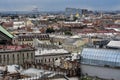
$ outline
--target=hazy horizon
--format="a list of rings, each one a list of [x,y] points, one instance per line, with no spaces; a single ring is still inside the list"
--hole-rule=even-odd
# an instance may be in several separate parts
[[[120,10],[120,0],[0,0],[0,11],[31,11],[35,8],[38,8],[39,11],[61,11],[66,10],[64,9],[68,7],[72,8],[76,8],[92,10],[102,10],[109,11]]]

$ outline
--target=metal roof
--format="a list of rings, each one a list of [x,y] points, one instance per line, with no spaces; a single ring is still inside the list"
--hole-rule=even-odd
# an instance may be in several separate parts
[[[101,49],[97,48],[99,49],[93,48],[84,48],[81,55],[81,63],[84,64],[94,65],[103,66],[107,65],[113,67],[120,67],[120,50],[108,49]]]
[[[1,26],[0,27],[0,31],[6,35],[11,38],[13,38],[13,35],[11,34],[5,29]]]
[[[110,41],[107,45],[108,47],[119,48],[120,48],[120,41]]]

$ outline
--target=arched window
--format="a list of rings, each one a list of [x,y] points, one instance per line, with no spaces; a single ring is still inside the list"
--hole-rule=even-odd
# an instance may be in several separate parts
[[[42,58],[41,60],[41,64],[43,62]]]
[[[29,59],[29,53],[27,53],[27,59]]]
[[[7,54],[7,64],[9,64],[9,54]]]
[[[33,59],[33,53],[31,53],[31,59]]]
[[[25,60],[24,52],[22,55],[23,59],[23,64],[24,62],[24,58]]]
[[[2,61],[1,55],[0,54],[0,64]]]
[[[52,60],[54,63],[54,58]]]
[[[25,57],[24,56],[24,52],[22,55],[23,55],[23,60]]]
[[[46,58],[45,61],[46,63]]]
[[[54,59],[57,60],[58,60],[58,58]]]
[[[19,55],[18,53],[17,55],[17,59],[18,61],[17,61],[19,65]]]
[[[50,58],[49,61],[50,63]]]
[[[3,60],[5,63],[5,55],[3,55]]]
[[[15,57],[13,53],[13,63],[15,63]]]

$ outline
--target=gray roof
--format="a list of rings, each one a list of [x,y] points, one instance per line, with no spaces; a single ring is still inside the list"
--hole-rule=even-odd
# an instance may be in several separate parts
[[[84,48],[81,55],[81,63],[84,64],[94,65],[103,66],[107,65],[113,67],[120,67],[120,50],[110,49],[103,49],[89,48]]]
[[[64,43],[67,44],[71,44],[71,45],[77,41],[81,39],[71,38],[67,38]]]
[[[108,47],[119,48],[120,48],[120,41],[110,41],[107,45]]]

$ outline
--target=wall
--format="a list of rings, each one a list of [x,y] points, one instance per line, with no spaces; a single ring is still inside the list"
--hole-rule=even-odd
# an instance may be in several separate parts
[[[100,78],[107,79],[109,79],[120,80],[120,69],[107,68],[103,67],[99,67],[87,65],[83,65],[82,63],[81,68],[81,70],[83,74],[87,74],[86,73],[90,76],[96,76]]]
[[[23,65],[25,61],[26,62],[27,61],[32,62],[30,61],[34,62],[35,52],[36,51],[27,50],[29,51],[9,51],[5,52],[7,51],[0,53],[0,64],[5,65],[18,64],[19,64]]]
[[[68,53],[64,53],[62,54],[57,54],[59,55],[54,54],[53,56],[53,54],[45,55],[41,55],[35,56],[35,59],[36,63],[40,63],[49,64],[54,64],[55,61],[59,59],[69,57],[71,55]]]

